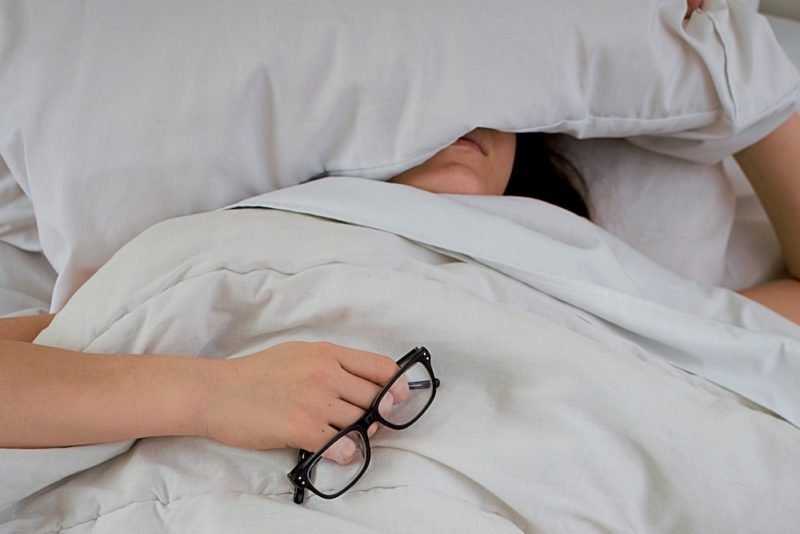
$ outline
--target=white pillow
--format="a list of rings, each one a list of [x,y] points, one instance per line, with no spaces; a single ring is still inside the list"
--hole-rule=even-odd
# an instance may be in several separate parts
[[[13,104],[0,107],[0,154],[35,206],[42,248],[59,274],[52,307],[58,310],[75,290],[124,243],[151,224],[170,217],[213,209],[273,188],[290,185],[322,173],[385,178],[419,162],[475,126],[570,133],[579,137],[678,136],[674,145],[656,147],[705,161],[718,159],[774,126],[794,100],[798,85],[797,73],[780,53],[763,53],[779,49],[765,20],[732,1],[706,0],[706,9],[684,24],[685,0],[611,0],[540,2],[525,0],[409,0],[401,2],[298,0],[144,0],[136,2],[97,0],[57,1],[0,2],[0,102]]]
[[[0,158],[0,241],[4,242],[26,251],[41,252],[41,247],[39,242],[33,206],[29,199],[20,188],[8,170],[3,160]]]
[[[31,315],[45,312],[49,309],[50,297],[56,277],[45,257],[39,253],[24,251],[12,245],[0,240],[0,317],[7,317],[21,315]]]
[[[555,136],[549,144],[568,158],[586,181],[592,220],[648,257],[675,273],[707,285],[722,285],[726,272],[726,253],[735,215],[735,197],[734,192],[721,165],[710,166],[652,153],[620,139],[601,139],[579,140],[566,136]]]

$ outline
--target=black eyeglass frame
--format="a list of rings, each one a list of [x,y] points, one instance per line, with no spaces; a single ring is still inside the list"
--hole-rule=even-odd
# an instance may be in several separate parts
[[[393,429],[400,430],[407,428],[419,419],[427,410],[432,403],[440,383],[439,379],[435,376],[431,363],[431,355],[425,347],[418,347],[413,349],[396,361],[400,368],[377,395],[362,417],[350,425],[342,429],[317,452],[311,453],[301,449],[298,455],[298,464],[286,475],[294,486],[294,502],[301,505],[305,499],[304,490],[308,489],[320,497],[327,499],[333,499],[339,497],[353,486],[361,478],[368,468],[371,457],[371,447],[367,431],[370,426],[376,422]],[[335,441],[352,432],[357,432],[362,438],[366,447],[364,464],[361,470],[346,487],[334,494],[326,494],[314,487],[308,473],[324,453]],[[433,389],[430,397],[425,405],[413,419],[402,424],[395,424],[382,417],[379,412],[379,406],[382,399],[392,386],[410,367],[417,363],[422,363],[426,368],[432,380]],[[428,380],[409,382],[409,389],[419,389],[431,387],[431,382]]]

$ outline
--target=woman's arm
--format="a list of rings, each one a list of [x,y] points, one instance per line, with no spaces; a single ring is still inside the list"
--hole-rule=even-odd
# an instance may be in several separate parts
[[[48,326],[53,318],[52,314],[43,315],[27,316],[15,318],[8,318],[0,319],[0,340],[4,340],[32,342],[38,334]]]
[[[764,207],[778,238],[789,274],[790,279],[769,283],[742,291],[743,295],[755,300],[800,324],[800,115],[794,113],[785,123],[761,141],[736,154],[737,161],[746,175]]]
[[[202,436],[243,448],[262,449],[290,447],[318,450],[339,428],[356,420],[398,368],[390,358],[324,343],[286,343],[246,357],[228,360],[213,360],[181,356],[111,355],[88,354],[17,341],[0,340],[0,447],[28,448],[88,444],[152,436],[177,435]]]
[[[40,447],[73,445],[113,441],[164,434],[196,434],[196,419],[203,400],[201,392],[208,389],[202,360],[192,361],[188,358],[158,357],[105,356],[85,354],[17,341],[1,340],[0,345],[0,432],[0,447]]]

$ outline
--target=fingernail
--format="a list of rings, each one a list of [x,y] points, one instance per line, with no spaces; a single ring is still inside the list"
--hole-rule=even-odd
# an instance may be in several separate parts
[[[340,439],[325,451],[322,456],[341,465],[349,464],[353,459],[356,447],[354,442],[348,437]]]
[[[386,417],[393,411],[394,401],[394,397],[390,391],[388,391],[381,400],[379,407],[379,412],[382,416]]]
[[[406,400],[408,396],[408,389],[409,391],[408,382],[403,375],[401,378],[394,383],[390,389],[394,399],[394,404],[399,404]]]

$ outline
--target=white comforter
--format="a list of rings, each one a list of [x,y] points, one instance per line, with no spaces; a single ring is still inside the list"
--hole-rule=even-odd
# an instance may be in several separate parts
[[[361,481],[344,496],[331,502],[310,496],[304,506],[294,505],[285,475],[294,464],[295,451],[246,452],[196,438],[164,438],[69,449],[0,452],[0,529],[4,532],[298,532],[786,532],[800,523],[800,392],[800,333],[796,326],[727,291],[702,288],[664,272],[596,227],[556,208],[527,199],[439,196],[396,185],[342,178],[325,180],[272,193],[241,205],[280,208],[229,210],[170,220],[155,226],[125,247],[81,289],[37,341],[91,352],[182,353],[224,357],[246,354],[286,340],[326,340],[398,356],[414,345],[428,346],[442,384],[432,408],[417,424],[402,432],[382,430],[375,438],[372,466]]]

